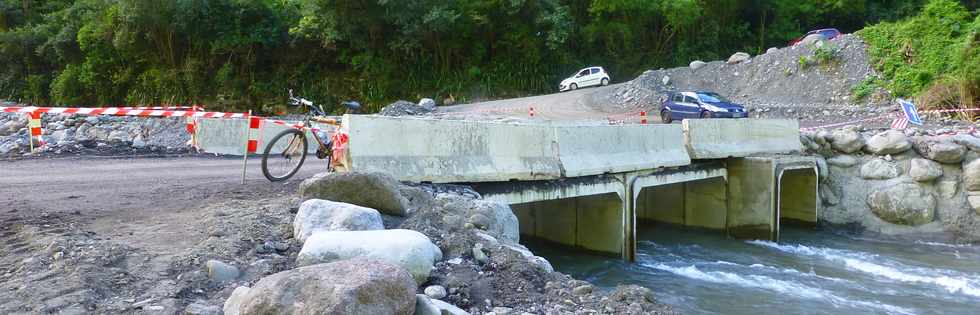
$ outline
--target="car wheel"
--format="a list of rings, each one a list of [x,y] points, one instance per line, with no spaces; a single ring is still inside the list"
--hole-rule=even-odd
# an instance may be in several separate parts
[[[668,124],[672,123],[672,119],[671,114],[669,110],[662,110],[661,113],[661,119],[663,123]]]
[[[713,115],[712,114],[710,111],[703,111],[700,116],[700,118],[705,119],[712,118]]]
[[[573,83],[571,85],[570,83],[569,90],[576,90],[578,88],[577,84]]]
[[[608,85],[609,83],[609,79],[607,78],[603,78],[601,81],[601,85],[604,86]]]

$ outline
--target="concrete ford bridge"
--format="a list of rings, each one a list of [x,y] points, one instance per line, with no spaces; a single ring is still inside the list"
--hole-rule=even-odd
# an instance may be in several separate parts
[[[625,125],[580,125],[560,123],[508,123],[357,115],[344,117],[343,123],[349,130],[349,167],[354,172],[387,172],[403,182],[465,183],[473,186],[484,198],[510,204],[519,220],[521,234],[593,251],[616,254],[630,261],[634,259],[638,221],[656,221],[724,231],[733,237],[778,240],[781,219],[815,223],[817,218],[818,169],[814,158],[786,155],[801,150],[798,122],[794,120],[728,119],[686,120],[681,124]]]

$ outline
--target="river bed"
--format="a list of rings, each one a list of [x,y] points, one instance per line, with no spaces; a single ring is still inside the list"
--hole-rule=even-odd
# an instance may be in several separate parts
[[[677,227],[657,225],[644,227],[639,234],[637,260],[633,265],[611,257],[572,252],[533,241],[527,245],[537,254],[546,257],[558,270],[603,288],[612,288],[619,284],[637,284],[653,289],[659,300],[687,314],[980,314],[980,246],[919,241],[887,240],[838,231],[783,227],[780,242],[733,240],[717,232],[681,229]]]

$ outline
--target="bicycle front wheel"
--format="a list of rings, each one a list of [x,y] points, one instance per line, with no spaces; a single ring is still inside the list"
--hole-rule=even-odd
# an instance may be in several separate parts
[[[262,159],[262,170],[265,177],[269,180],[274,182],[286,180],[296,174],[305,160],[308,149],[308,144],[305,133],[301,130],[297,129],[290,129],[282,132],[275,136],[265,148]]]

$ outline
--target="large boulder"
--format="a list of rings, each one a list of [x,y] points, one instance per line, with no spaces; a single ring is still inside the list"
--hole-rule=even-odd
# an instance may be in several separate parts
[[[480,199],[475,200],[456,195],[442,194],[437,199],[446,209],[450,209],[452,213],[462,215],[465,222],[473,225],[473,227],[489,232],[493,236],[515,243],[519,242],[519,221],[508,204]]]
[[[973,161],[964,165],[963,166],[963,189],[967,191],[980,191],[980,158]]]
[[[860,170],[860,176],[865,179],[889,179],[897,177],[901,174],[901,169],[894,163],[875,158],[865,163]]]
[[[909,177],[917,181],[924,182],[931,181],[943,175],[943,173],[941,165],[933,161],[920,158],[915,158],[910,161]]]
[[[865,144],[865,140],[859,132],[849,129],[839,129],[832,132],[829,139],[832,147],[834,149],[844,153],[853,153],[859,151]]]
[[[258,281],[248,292],[241,304],[240,311],[242,315],[267,314],[414,314],[416,302],[416,284],[405,270],[393,264],[373,260],[351,259],[330,263],[301,267],[268,276]]]
[[[735,64],[743,62],[748,60],[752,57],[747,53],[743,52],[736,52],[735,54],[731,55],[729,59],[727,61],[728,64]]]
[[[915,226],[925,224],[933,221],[935,216],[936,199],[933,195],[915,183],[904,182],[893,185],[880,190],[875,191],[868,196],[867,203],[873,213],[879,218],[890,223]]]
[[[860,163],[858,159],[853,156],[849,155],[838,155],[827,159],[827,163],[830,165],[839,167],[843,168],[847,168],[851,167]]]
[[[312,234],[317,231],[350,231],[373,230],[384,230],[383,222],[377,210],[346,203],[317,199],[311,199],[302,203],[295,217],[293,225],[295,238],[304,241]]]
[[[408,200],[399,193],[399,183],[389,175],[381,173],[340,173],[334,172],[317,174],[301,183],[299,189],[299,196],[308,199],[313,198],[330,200],[338,202],[343,202],[374,209],[389,215],[405,216],[410,212]]]
[[[888,130],[873,136],[869,138],[865,147],[868,152],[879,155],[885,155],[902,153],[910,149],[913,146],[904,133],[897,130]]]
[[[954,143],[962,145],[973,151],[980,151],[980,138],[967,134],[959,134],[951,138]]]
[[[241,305],[248,294],[251,288],[243,286],[238,286],[232,293],[226,301],[223,306],[223,315],[239,315],[240,313]]]
[[[707,64],[706,63],[700,60],[694,60],[696,61],[692,61],[689,65],[690,69],[695,70],[697,70],[705,66]]]
[[[814,45],[818,43],[819,42],[825,41],[828,39],[826,37],[820,34],[812,34],[803,38],[800,42],[801,44],[809,46],[810,45]]]
[[[442,260],[442,251],[423,234],[415,231],[402,229],[393,230],[359,231],[320,231],[313,234],[307,239],[297,257],[297,264],[302,265],[309,265],[353,258],[365,258],[378,260],[398,265],[406,269],[420,284],[425,282],[428,277],[435,262]]]
[[[931,139],[921,139],[914,144],[915,150],[922,156],[935,161],[949,164],[962,162],[967,149],[963,146],[955,143],[951,141]]]
[[[429,111],[434,111],[436,108],[436,104],[434,100],[429,98],[423,98],[419,101],[418,105],[424,108]]]

